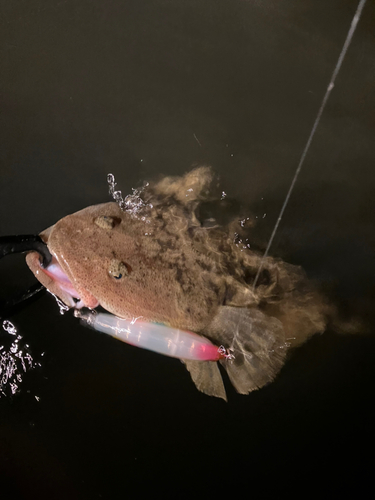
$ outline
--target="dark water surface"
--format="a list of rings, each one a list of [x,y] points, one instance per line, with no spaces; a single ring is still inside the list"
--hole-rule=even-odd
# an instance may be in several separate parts
[[[237,395],[228,383],[229,404],[198,393],[181,362],[123,344],[82,327],[70,314],[60,316],[53,298],[47,295],[11,318],[42,367],[26,375],[19,395],[0,398],[0,497],[19,499],[152,498],[157,495],[208,494],[241,494],[243,483],[249,496],[278,498],[286,492],[301,499],[314,487],[334,499],[351,490],[360,498],[373,477],[375,350],[374,324],[375,120],[375,4],[368,1],[271,252],[305,268],[310,277],[324,284],[343,309],[368,324],[368,333],[343,337],[330,331],[309,341],[293,355],[273,384],[248,396]],[[268,239],[340,52],[357,5],[356,0],[315,1],[311,0],[225,0],[61,1],[1,1],[0,234],[37,233],[65,215],[92,204],[109,200],[105,175],[112,171],[124,194],[148,179],[187,172],[193,164],[210,163],[220,175],[224,191],[258,215],[257,238]],[[35,282],[20,256],[1,261],[1,298]]]

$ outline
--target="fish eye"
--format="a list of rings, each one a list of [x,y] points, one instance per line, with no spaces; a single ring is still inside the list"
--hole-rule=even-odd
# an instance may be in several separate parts
[[[119,280],[125,276],[129,275],[131,271],[131,267],[127,264],[117,259],[112,259],[110,263],[108,271],[109,275],[117,280]]]

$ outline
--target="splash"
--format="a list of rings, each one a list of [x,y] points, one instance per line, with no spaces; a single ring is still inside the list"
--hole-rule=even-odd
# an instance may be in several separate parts
[[[132,189],[133,193],[124,197],[123,199],[122,192],[119,190],[115,190],[117,183],[115,182],[115,178],[113,174],[109,173],[107,176],[107,180],[109,187],[109,192],[113,198],[118,204],[121,210],[125,211],[129,213],[133,216],[142,220],[146,222],[150,222],[145,218],[147,217],[141,215],[145,210],[153,208],[153,205],[145,202],[141,196],[149,185],[147,182],[143,187],[136,189]]]
[[[57,304],[58,305],[60,314],[63,315],[68,311],[70,310],[70,307],[67,305],[58,297],[53,293],[51,291],[47,290],[55,299]]]
[[[11,396],[20,391],[20,387],[23,381],[24,374],[29,371],[41,365],[33,360],[28,344],[22,342],[22,336],[17,331],[16,327],[9,321],[5,320],[2,324],[3,332],[0,331],[1,337],[0,352],[0,397],[5,396]]]

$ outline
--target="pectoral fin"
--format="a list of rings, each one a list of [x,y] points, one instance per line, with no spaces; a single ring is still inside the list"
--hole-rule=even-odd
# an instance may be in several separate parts
[[[226,394],[224,386],[217,362],[209,361],[199,361],[183,360],[190,375],[198,390],[208,395],[222,398],[227,402]]]
[[[222,306],[218,311],[210,325],[206,328],[204,333],[218,345],[223,344],[226,348],[231,347],[234,355],[234,360],[225,359],[221,361],[233,385],[239,393],[246,394],[263,386],[273,380],[283,365],[285,360],[287,348],[283,327],[280,321],[273,317],[267,315],[256,308],[241,308]]]

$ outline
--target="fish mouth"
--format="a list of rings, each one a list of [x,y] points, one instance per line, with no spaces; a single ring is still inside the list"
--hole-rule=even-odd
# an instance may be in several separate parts
[[[93,309],[99,305],[98,300],[89,292],[78,285],[74,285],[67,273],[63,269],[55,255],[52,252],[52,260],[45,268],[42,263],[40,254],[36,252],[31,252],[26,257],[27,264],[38,280],[54,295],[64,302],[69,308],[80,309],[84,307]]]
[[[46,267],[41,267],[42,272],[43,272],[54,281],[55,285],[69,297],[69,305],[74,308],[79,309],[86,306],[85,302],[81,298],[79,293],[74,287],[72,283],[57,261],[56,257],[53,256],[50,264]]]

